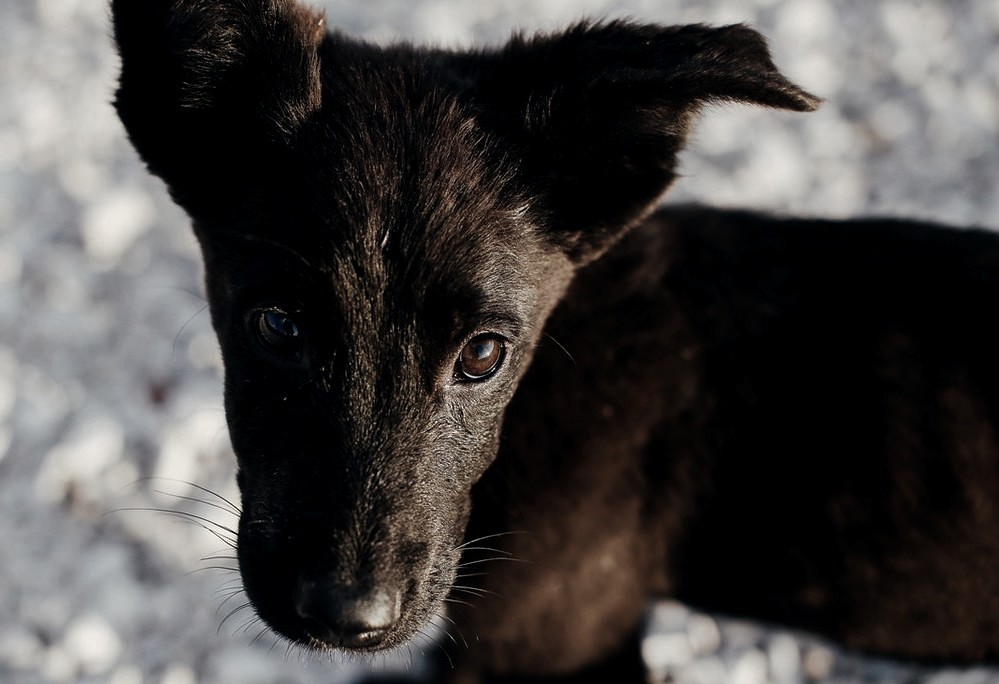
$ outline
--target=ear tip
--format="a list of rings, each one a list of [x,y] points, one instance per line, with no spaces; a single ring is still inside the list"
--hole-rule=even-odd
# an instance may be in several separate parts
[[[798,112],[811,112],[819,108],[825,100],[802,89],[783,76],[774,64],[768,41],[762,33],[748,25],[739,23],[721,27],[717,29],[724,38],[726,44],[735,50],[739,60],[749,64],[756,62],[771,88],[777,87],[770,98],[758,95],[762,103]]]
[[[806,91],[796,88],[794,92],[789,93],[791,106],[787,107],[789,110],[800,112],[811,112],[816,110],[823,104],[825,100]]]

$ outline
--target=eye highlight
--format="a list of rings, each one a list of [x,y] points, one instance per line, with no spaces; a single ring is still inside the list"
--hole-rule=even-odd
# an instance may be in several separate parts
[[[482,334],[469,341],[460,352],[456,365],[456,377],[460,380],[468,382],[482,381],[495,374],[499,369],[504,359],[506,350],[504,340],[493,334]]]
[[[299,325],[289,314],[277,309],[264,309],[254,312],[251,321],[251,329],[258,341],[266,351],[285,360],[296,361],[301,359],[303,343],[303,337]]]

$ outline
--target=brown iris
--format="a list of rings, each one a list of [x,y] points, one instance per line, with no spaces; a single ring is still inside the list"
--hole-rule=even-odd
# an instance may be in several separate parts
[[[503,359],[505,348],[504,341],[493,335],[485,334],[476,337],[469,341],[462,350],[458,358],[457,369],[460,378],[465,380],[472,381],[482,380],[494,374],[499,368]]]

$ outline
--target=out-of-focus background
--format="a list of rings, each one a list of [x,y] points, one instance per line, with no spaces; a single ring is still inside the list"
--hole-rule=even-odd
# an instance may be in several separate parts
[[[224,617],[244,603],[231,571],[209,569],[234,563],[199,558],[229,553],[220,538],[174,517],[130,508],[186,510],[230,526],[236,521],[221,501],[187,483],[197,483],[235,500],[234,465],[223,421],[219,357],[201,293],[201,269],[185,216],[170,203],[160,182],[145,175],[110,107],[116,68],[104,4],[99,0],[0,0],[0,683],[109,682],[116,684],[282,684],[347,682],[359,669],[358,663],[332,664],[286,651],[254,622],[249,608]],[[733,106],[707,112],[687,153],[672,199],[820,215],[892,214],[999,228],[999,3],[991,0],[636,0],[347,0],[328,3],[330,25],[376,40],[405,39],[451,45],[500,42],[513,29],[552,29],[580,17],[631,17],[651,22],[748,22],[769,36],[777,62],[794,80],[828,100],[819,112],[802,116]],[[693,613],[668,602],[652,611],[646,656],[656,675],[685,684],[835,682],[999,683],[998,672],[920,669],[846,654],[820,642],[752,624]]]

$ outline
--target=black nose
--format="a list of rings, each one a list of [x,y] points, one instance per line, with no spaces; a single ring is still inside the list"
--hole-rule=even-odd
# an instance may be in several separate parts
[[[307,622],[306,630],[309,635],[326,643],[347,648],[372,648],[382,644],[390,631],[400,618],[400,593],[381,587],[371,590],[364,590],[339,583],[328,577],[313,578],[300,578],[295,597],[297,614]]]

